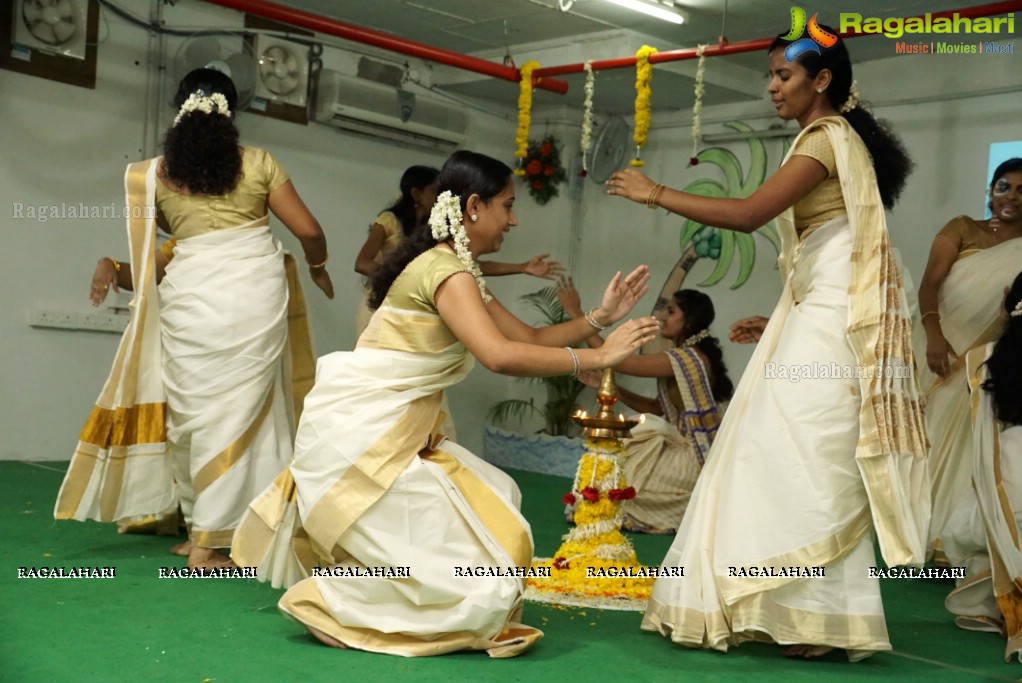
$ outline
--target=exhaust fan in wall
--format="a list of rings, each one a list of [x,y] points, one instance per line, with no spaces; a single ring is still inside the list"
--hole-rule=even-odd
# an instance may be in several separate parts
[[[86,32],[87,0],[16,0],[14,23],[13,44],[34,50],[84,60],[86,49]]]

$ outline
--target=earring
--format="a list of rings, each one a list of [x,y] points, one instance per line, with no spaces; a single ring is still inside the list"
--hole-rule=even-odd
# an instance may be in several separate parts
[[[472,222],[475,222],[479,219],[478,218],[477,214],[472,214],[470,217],[470,218]]]
[[[824,92],[824,88],[817,88],[816,91],[818,94],[822,94]]]

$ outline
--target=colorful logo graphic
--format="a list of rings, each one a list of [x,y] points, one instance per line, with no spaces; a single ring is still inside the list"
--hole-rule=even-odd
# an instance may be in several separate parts
[[[784,52],[787,62],[793,62],[800,56],[809,51],[813,51],[820,55],[820,47],[829,48],[836,44],[837,36],[821,28],[817,21],[818,14],[814,14],[807,22],[805,10],[799,7],[791,7],[791,27],[789,33],[782,38],[791,42]],[[803,37],[804,33],[808,33],[808,37]]]

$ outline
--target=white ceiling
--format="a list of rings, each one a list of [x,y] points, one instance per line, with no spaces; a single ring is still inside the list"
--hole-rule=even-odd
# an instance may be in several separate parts
[[[543,67],[629,56],[642,44],[649,44],[661,51],[692,48],[701,43],[716,44],[722,30],[731,43],[768,37],[787,31],[792,0],[674,0],[675,8],[687,18],[681,27],[618,6],[604,0],[575,0],[569,11],[558,10],[558,0],[276,0],[276,3],[454,52],[472,54],[498,63],[507,60],[518,66],[538,56]],[[752,53],[707,59],[705,104],[718,104],[763,98],[766,56]],[[691,108],[695,60],[658,64],[654,70],[653,111]],[[988,4],[988,0],[856,0],[853,10],[865,16],[903,17]],[[596,109],[603,113],[628,113],[634,101],[634,69],[615,69],[597,73]],[[514,108],[518,92],[516,84],[480,75],[460,75],[435,84],[447,90]],[[893,56],[895,41],[884,37],[863,37],[848,41],[854,63]],[[582,106],[584,76],[578,74],[561,77],[571,86],[567,96],[536,90],[535,104]],[[839,12],[853,9],[846,4],[835,10],[829,6],[819,12],[821,23],[838,24]]]

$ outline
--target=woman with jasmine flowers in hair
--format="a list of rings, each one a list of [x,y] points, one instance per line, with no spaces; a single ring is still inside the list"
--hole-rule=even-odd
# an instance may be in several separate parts
[[[810,32],[831,47],[820,47],[815,40],[778,37],[769,48],[769,94],[780,118],[797,121],[801,129],[781,167],[747,199],[705,198],[666,188],[631,169],[612,174],[607,191],[715,227],[751,233],[777,216],[782,242],[782,297],[770,318],[747,319],[734,328],[735,338],[759,341],[724,417],[672,547],[661,565],[686,567],[684,579],[658,578],[642,626],[684,645],[722,650],[752,639],[785,645],[788,657],[818,657],[838,647],[853,661],[890,648],[878,578],[870,578],[874,532],[887,565],[920,565],[924,560],[929,508],[925,434],[914,375],[909,308],[886,229],[884,209],[893,205],[912,166],[897,138],[860,105],[845,42],[813,19]],[[839,377],[802,379],[798,384],[768,377],[768,364],[846,368]]]
[[[999,633],[1007,639],[1005,659],[1022,658],[1022,551],[1019,540],[1022,530],[1022,272],[1006,290],[1001,307],[1002,334],[998,340],[969,351],[965,358],[971,401],[972,443],[968,465],[972,484],[951,513],[944,537],[946,552],[953,566],[966,567],[966,575],[946,599],[945,607],[956,616],[955,623],[963,629]]]
[[[283,169],[266,150],[240,145],[233,119],[238,97],[231,79],[219,71],[198,68],[182,79],[175,99],[180,111],[166,134],[163,156],[128,166],[126,177],[130,263],[101,258],[94,274],[90,298],[97,306],[112,288],[133,289],[132,316],[110,376],[84,429],[56,503],[57,519],[130,520],[174,511],[180,504],[190,539],[171,550],[188,558],[189,568],[229,566],[230,559],[218,549],[231,546],[234,531],[249,503],[291,458],[295,406],[292,401],[288,319],[305,312],[292,258],[287,271],[282,246],[269,230],[269,210],[300,240],[313,282],[332,299],[325,236]],[[175,237],[160,250],[153,249],[157,222]]]
[[[439,176],[439,196],[429,219],[431,230],[413,235],[384,262],[374,278],[371,303],[377,310],[353,352],[338,352],[320,358],[315,385],[306,401],[291,466],[253,504],[239,531],[232,558],[241,566],[259,566],[259,579],[290,587],[278,605],[326,645],[406,656],[436,655],[464,649],[484,650],[494,657],[512,657],[527,649],[543,634],[520,623],[525,580],[515,576],[459,576],[459,571],[479,567],[530,567],[534,550],[529,525],[519,512],[519,491],[511,478],[447,439],[438,429],[444,417],[440,409],[443,390],[464,378],[476,358],[491,371],[520,376],[572,374],[617,363],[655,335],[658,325],[651,317],[626,322],[611,334],[602,349],[572,348],[593,333],[594,325],[582,319],[536,330],[524,324],[488,294],[477,264],[478,256],[499,251],[505,234],[517,224],[514,210],[515,192],[511,169],[500,161],[469,151],[458,151],[446,161]],[[591,317],[596,325],[610,325],[626,315],[647,288],[648,270],[642,265],[627,276],[615,275]],[[354,578],[349,574],[379,567],[408,569],[385,576]]]
[[[622,529],[633,533],[674,534],[680,523],[719,426],[723,403],[732,397],[733,389],[719,343],[709,330],[716,314],[710,297],[696,290],[682,289],[674,293],[666,308],[660,333],[675,347],[662,353],[630,356],[614,367],[616,373],[657,379],[657,394],[655,398],[640,395],[618,385],[616,394],[623,403],[644,414],[644,422],[633,429],[625,443],[627,455],[621,466],[627,483],[637,491],[635,497],[621,502]],[[583,316],[578,294],[569,279],[558,288],[558,296],[566,313],[574,318]],[[580,380],[597,389],[601,379],[598,373],[584,373]],[[595,349],[602,344],[602,338],[595,334],[587,343]]]

